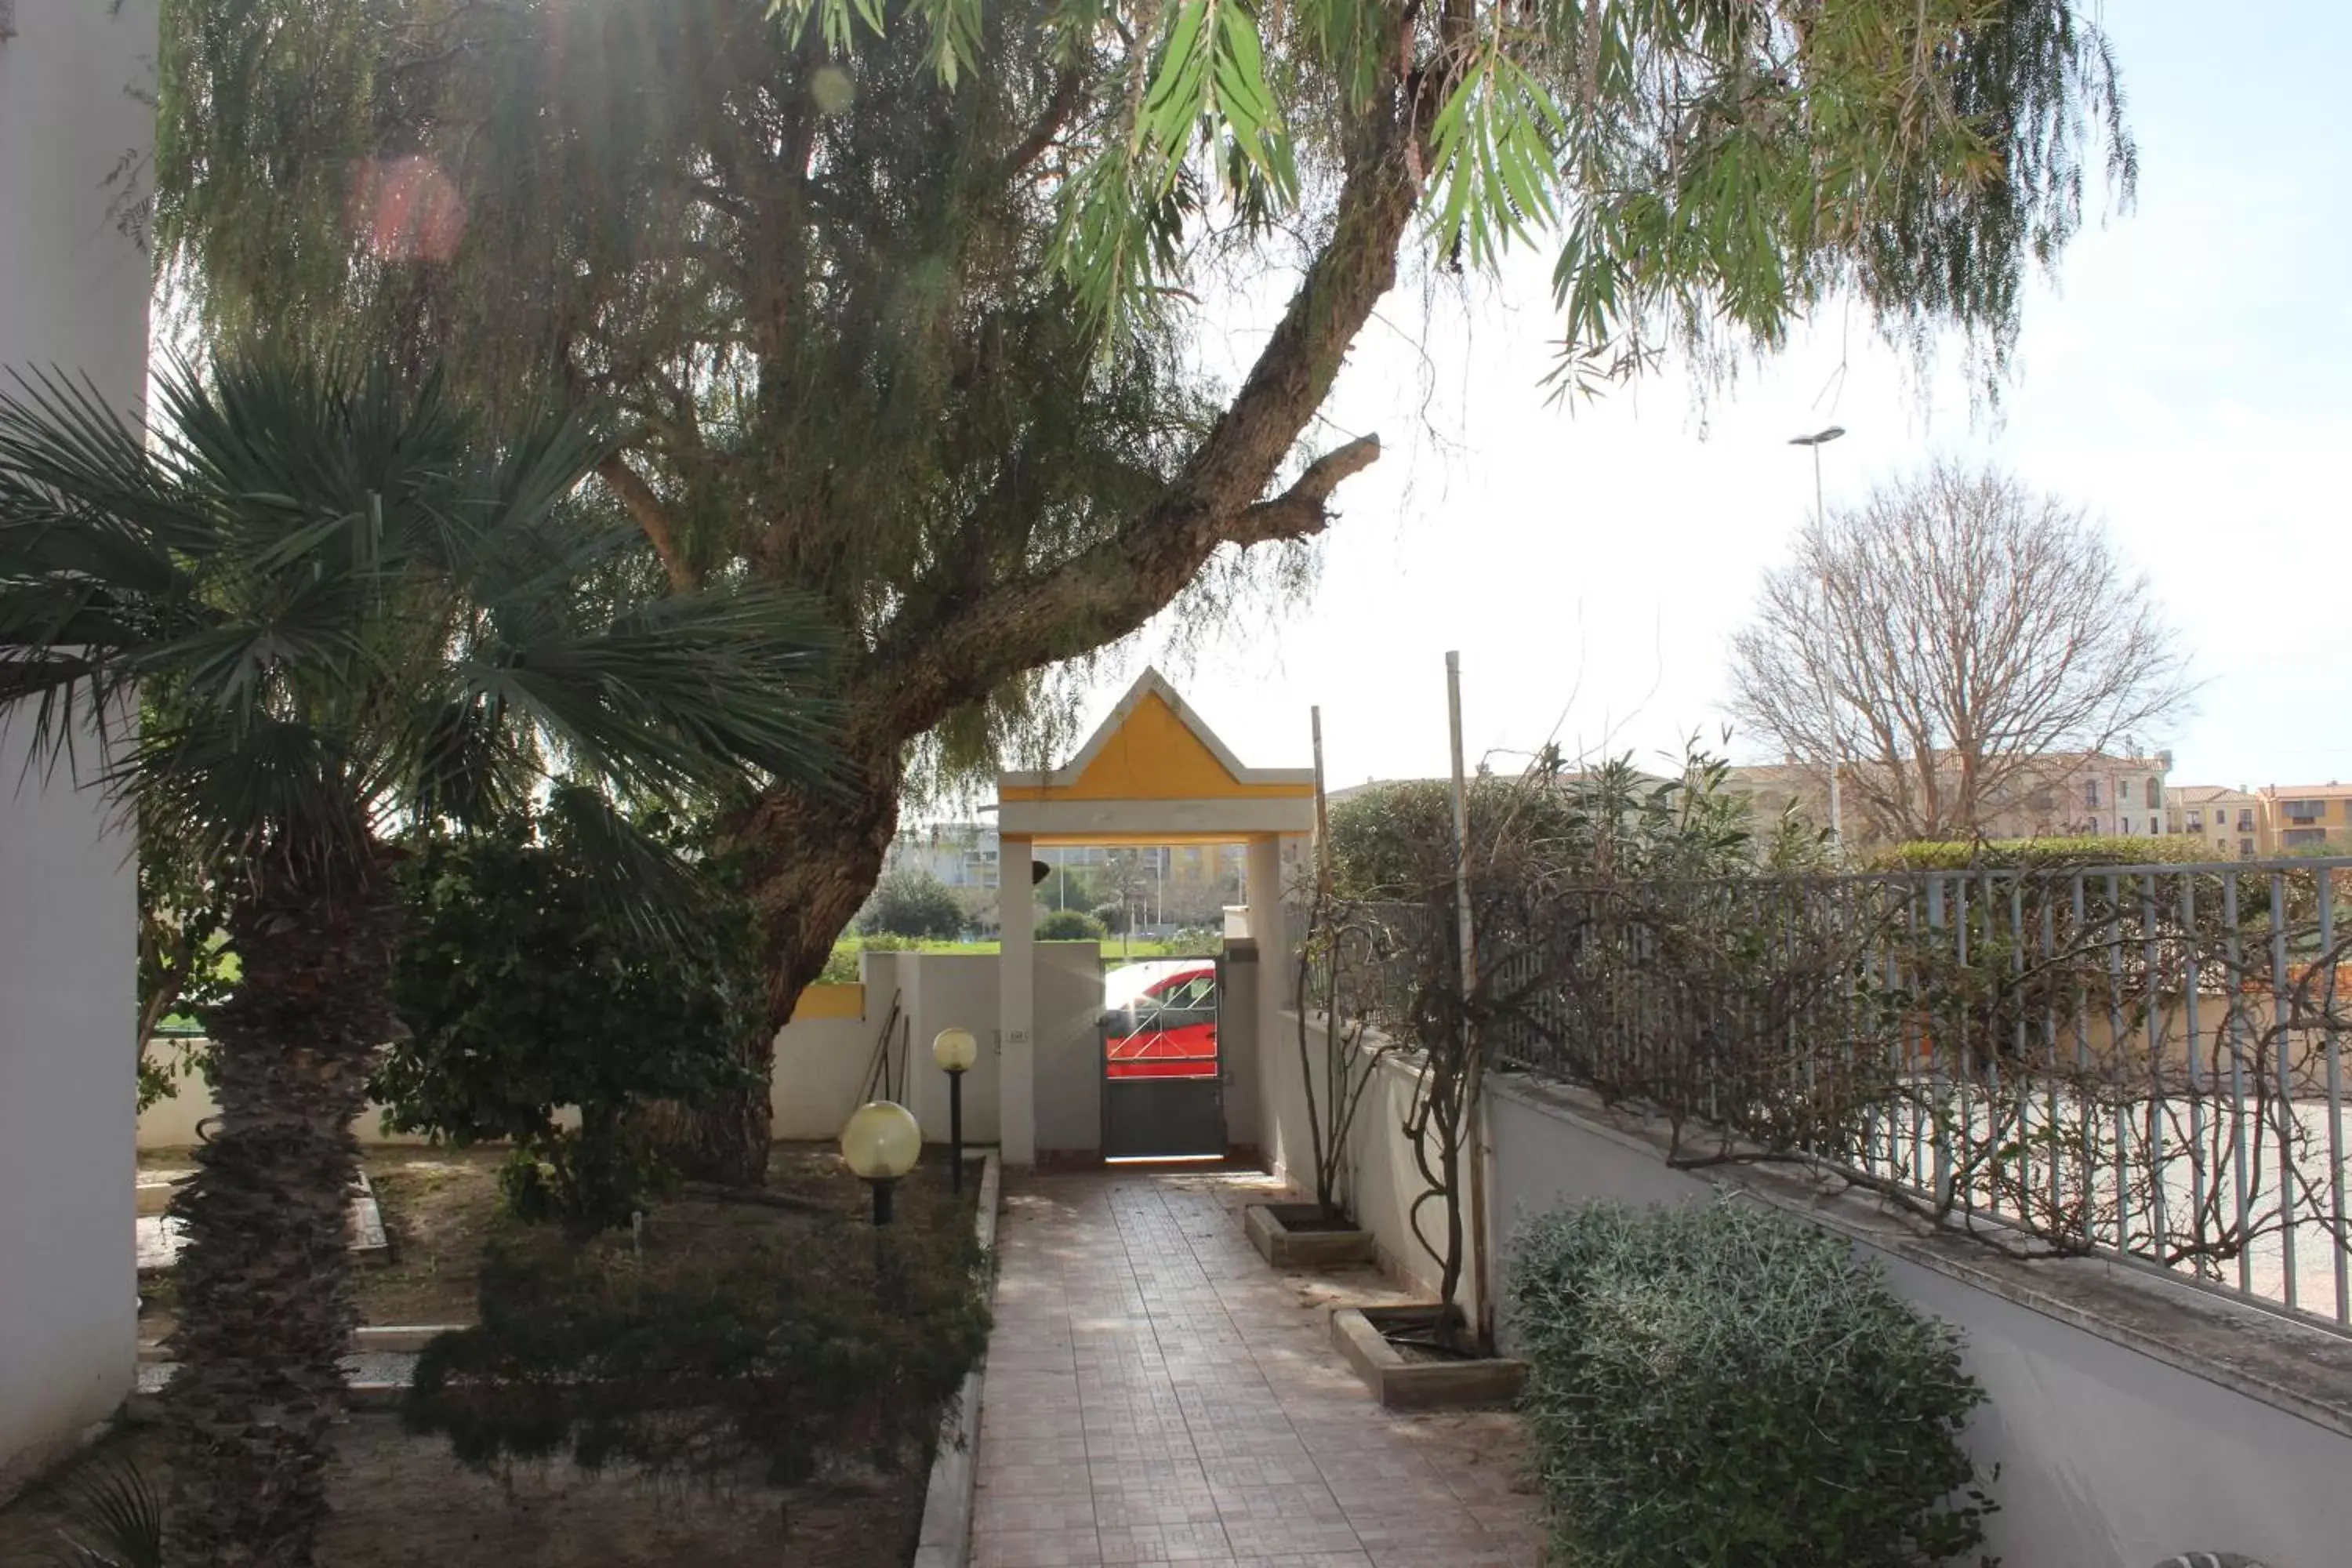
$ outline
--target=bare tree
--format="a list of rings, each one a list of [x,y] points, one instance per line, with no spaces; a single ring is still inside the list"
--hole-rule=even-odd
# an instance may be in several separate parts
[[[2141,578],[2118,563],[2102,531],[2083,512],[1999,472],[1942,465],[1874,492],[1862,508],[1817,517],[1799,533],[1794,561],[1767,574],[1755,620],[1733,642],[1734,714],[1794,756],[1826,767],[1837,760],[1845,795],[1876,834],[1901,839],[1969,837],[2019,790],[2049,786],[2054,761],[2065,753],[2095,752],[2182,710],[2191,689],[2171,634]]]

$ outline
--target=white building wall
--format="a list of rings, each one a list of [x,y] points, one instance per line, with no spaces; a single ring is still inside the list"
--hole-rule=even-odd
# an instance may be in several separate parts
[[[1864,1247],[1898,1294],[1965,1334],[1964,1362],[1989,1396],[1970,1422],[1966,1445],[1979,1468],[2000,1470],[1990,1489],[2001,1508],[1988,1522],[1988,1545],[2008,1568],[2147,1568],[2184,1551],[2232,1550],[2281,1567],[2352,1563],[2352,1438],[2067,1321],[1878,1248]],[[1654,1205],[1704,1199],[1714,1189],[1696,1174],[1667,1168],[1654,1152],[1505,1089],[1491,1097],[1496,1226],[1505,1232],[1520,1219],[1593,1199]],[[2089,1262],[2040,1265],[2055,1282],[2066,1269],[2109,1271]]]
[[[893,1095],[919,1119],[928,1142],[946,1142],[950,1128],[949,1079],[936,1065],[931,1044],[940,1031],[953,1026],[970,1030],[979,1041],[978,1058],[963,1083],[964,1140],[971,1145],[1001,1143],[1005,1115],[1003,961],[995,954],[869,951],[861,957],[865,1007],[863,1018],[796,1020],[778,1034],[772,1094],[777,1139],[826,1141],[834,1138],[864,1094],[894,999],[899,1012],[887,1046]],[[1101,1059],[1097,1025],[1103,1000],[1101,959],[1093,943],[1030,943],[1029,979],[1031,1096],[1023,1119],[1039,1147],[1058,1157],[1083,1157],[1099,1151]]]
[[[2227,1355],[2211,1363],[2214,1378],[1953,1274],[1865,1241],[1857,1244],[1911,1304],[1962,1330],[1967,1364],[1989,1395],[1967,1431],[1967,1447],[1980,1468],[1999,1468],[1988,1544],[2008,1568],[2147,1568],[2183,1551],[2235,1550],[2281,1568],[2352,1563],[2352,1435],[2230,1385]],[[1699,1174],[1668,1168],[1654,1147],[1574,1113],[1505,1079],[1492,1079],[1488,1100],[1490,1222],[1501,1252],[1517,1222],[1563,1206],[1599,1200],[1654,1205],[1703,1199],[1713,1189]],[[1354,1217],[1375,1235],[1385,1267],[1407,1284],[1433,1294],[1435,1262],[1413,1237],[1407,1215],[1422,1184],[1400,1131],[1413,1077],[1409,1059],[1387,1058],[1355,1124],[1348,1173]],[[1305,1092],[1295,1058],[1271,1052],[1260,1067],[1268,1165],[1302,1190],[1313,1180]],[[2088,1273],[2110,1290],[2154,1292],[2160,1302],[2186,1293],[2089,1259],[2032,1265],[2052,1302],[2078,1301],[2063,1282]],[[1308,1020],[1314,1058],[1321,1060],[1322,1022]]]
[[[24,779],[22,723],[0,735],[0,1494],[120,1403],[131,1386],[135,1350],[134,1202],[135,888],[123,841],[105,836],[102,805],[63,780]],[[109,176],[152,147],[149,65],[157,45],[154,0],[14,0],[13,36],[0,39],[0,368],[55,368],[90,378],[105,400],[129,409],[143,393],[150,267],[110,211],[120,192]]]

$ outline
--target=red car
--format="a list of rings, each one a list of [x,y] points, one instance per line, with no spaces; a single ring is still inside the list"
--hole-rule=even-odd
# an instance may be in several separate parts
[[[1216,964],[1210,959],[1148,961],[1114,969],[1105,975],[1106,1006],[1104,1027],[1107,1077],[1114,1079],[1155,1078],[1215,1078],[1218,1073]]]

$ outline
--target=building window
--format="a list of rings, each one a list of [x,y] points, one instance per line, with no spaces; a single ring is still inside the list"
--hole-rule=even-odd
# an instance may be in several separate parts
[[[2254,827],[2254,814],[2251,806],[2239,809],[2237,826],[2241,833],[2252,832]]]
[[[2251,859],[2254,855],[2254,840],[2249,837],[2240,839],[2239,854],[2241,858]]]
[[[2192,810],[2187,813],[2187,831],[2199,834],[2203,833],[2204,827],[2201,811]]]
[[[2161,805],[2161,786],[2159,779],[2151,775],[2146,781],[2146,805],[2150,807],[2157,807]]]
[[[2148,820],[2148,831],[2151,837],[2159,834],[2158,819],[2151,816]]]
[[[2326,843],[2327,837],[2326,830],[2322,827],[2297,827],[2284,830],[2281,836],[2282,844],[2288,847],[2301,847]]]
[[[2097,807],[2100,803],[2097,780],[2088,780],[2084,785],[2084,804],[2086,807]]]
[[[2088,819],[2088,831],[2090,835],[2095,837],[2100,833],[2100,819],[2095,815]]]

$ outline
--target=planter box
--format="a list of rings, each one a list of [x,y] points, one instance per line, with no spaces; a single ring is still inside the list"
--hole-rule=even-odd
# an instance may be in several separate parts
[[[1375,1261],[1375,1241],[1371,1232],[1358,1228],[1328,1228],[1317,1204],[1250,1205],[1244,1211],[1244,1229],[1255,1248],[1274,1267],[1306,1268],[1332,1268]]]
[[[1501,1357],[1472,1358],[1424,1357],[1410,1354],[1388,1341],[1385,1331],[1433,1324],[1437,1309],[1426,1306],[1339,1308],[1331,1318],[1332,1341],[1385,1408],[1402,1410],[1507,1405],[1517,1397],[1528,1373],[1525,1362]]]

